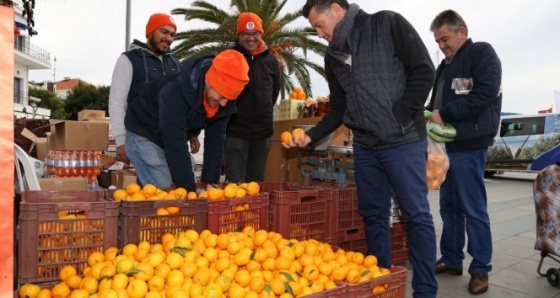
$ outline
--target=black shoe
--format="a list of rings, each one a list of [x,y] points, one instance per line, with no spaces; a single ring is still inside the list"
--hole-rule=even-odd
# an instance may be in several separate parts
[[[438,274],[446,272],[452,275],[462,275],[463,271],[462,267],[458,269],[449,267],[440,260],[439,259],[436,263],[435,268],[435,274]]]
[[[470,280],[469,285],[469,292],[473,294],[478,294],[485,293],[488,289],[488,276],[487,274],[479,273],[473,273]]]

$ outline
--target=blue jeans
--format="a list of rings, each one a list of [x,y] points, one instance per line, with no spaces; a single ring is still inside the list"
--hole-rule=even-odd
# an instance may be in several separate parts
[[[125,147],[127,156],[134,166],[139,183],[143,185],[150,183],[161,189],[169,189],[172,183],[172,179],[163,148],[160,147],[146,138],[127,130],[126,135],[126,143]]]
[[[238,138],[228,137],[227,136],[225,146],[225,158],[226,164],[225,169],[227,181],[236,183],[253,181],[258,182],[263,182],[264,179],[268,155],[272,141],[270,137],[258,140],[250,140]]]
[[[469,268],[469,273],[488,273],[492,268],[491,264],[492,252],[492,241],[489,217],[487,210],[487,196],[484,181],[484,171],[487,154],[487,147],[471,151],[452,153],[448,153],[450,165],[446,178],[440,189],[440,212],[443,223],[443,229],[440,242],[441,260],[447,265],[454,268],[462,268],[464,256],[463,249],[465,245],[465,229],[468,239],[467,251],[473,258]]]
[[[377,150],[373,150],[361,147],[354,146],[354,157],[355,175],[359,201],[359,212],[363,216],[366,231],[367,253],[375,255],[378,259],[379,265],[387,268],[391,268],[391,238],[389,225],[391,200],[393,190],[397,199],[403,220],[406,225],[408,242],[413,270],[412,287],[414,291],[413,297],[436,297],[438,286],[435,277],[435,266],[437,247],[434,227],[427,196],[426,172],[427,140]]]

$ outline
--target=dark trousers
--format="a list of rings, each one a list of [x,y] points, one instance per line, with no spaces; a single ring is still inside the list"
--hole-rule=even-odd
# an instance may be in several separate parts
[[[235,183],[256,181],[254,182],[263,182],[265,174],[267,159],[271,144],[271,139],[269,138],[254,140],[241,139],[241,138],[226,137],[225,152],[225,165],[226,181]]]
[[[378,259],[379,265],[387,268],[391,267],[391,238],[389,225],[391,201],[393,190],[398,201],[403,221],[406,225],[408,242],[413,270],[412,287],[414,291],[413,297],[436,297],[438,287],[435,275],[436,252],[437,248],[433,221],[427,197],[426,170],[427,140],[375,150],[354,146],[355,177],[358,193],[360,213],[363,217],[366,231],[367,253],[375,255]]]

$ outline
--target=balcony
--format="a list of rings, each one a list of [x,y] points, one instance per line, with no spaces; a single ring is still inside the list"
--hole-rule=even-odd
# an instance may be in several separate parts
[[[50,58],[50,53],[30,43],[28,39],[20,36],[16,36],[14,40],[15,58],[16,63],[17,63],[29,66],[29,70],[40,69],[51,69]]]

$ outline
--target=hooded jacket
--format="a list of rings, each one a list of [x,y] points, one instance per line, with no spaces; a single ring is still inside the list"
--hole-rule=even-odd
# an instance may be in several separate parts
[[[130,103],[125,120],[126,128],[135,133],[148,139],[164,149],[167,161],[173,180],[177,187],[184,187],[189,190],[196,189],[189,152],[188,141],[191,137],[198,136],[201,130],[205,128],[204,149],[203,155],[204,165],[200,180],[207,183],[219,183],[222,156],[224,149],[226,127],[230,116],[236,112],[235,101],[229,101],[225,107],[221,107],[215,116],[209,119],[206,118],[206,113],[202,104],[205,84],[205,75],[212,62],[213,56],[203,56],[186,60],[181,67],[180,73],[167,76],[156,80],[143,90],[138,99]]]

